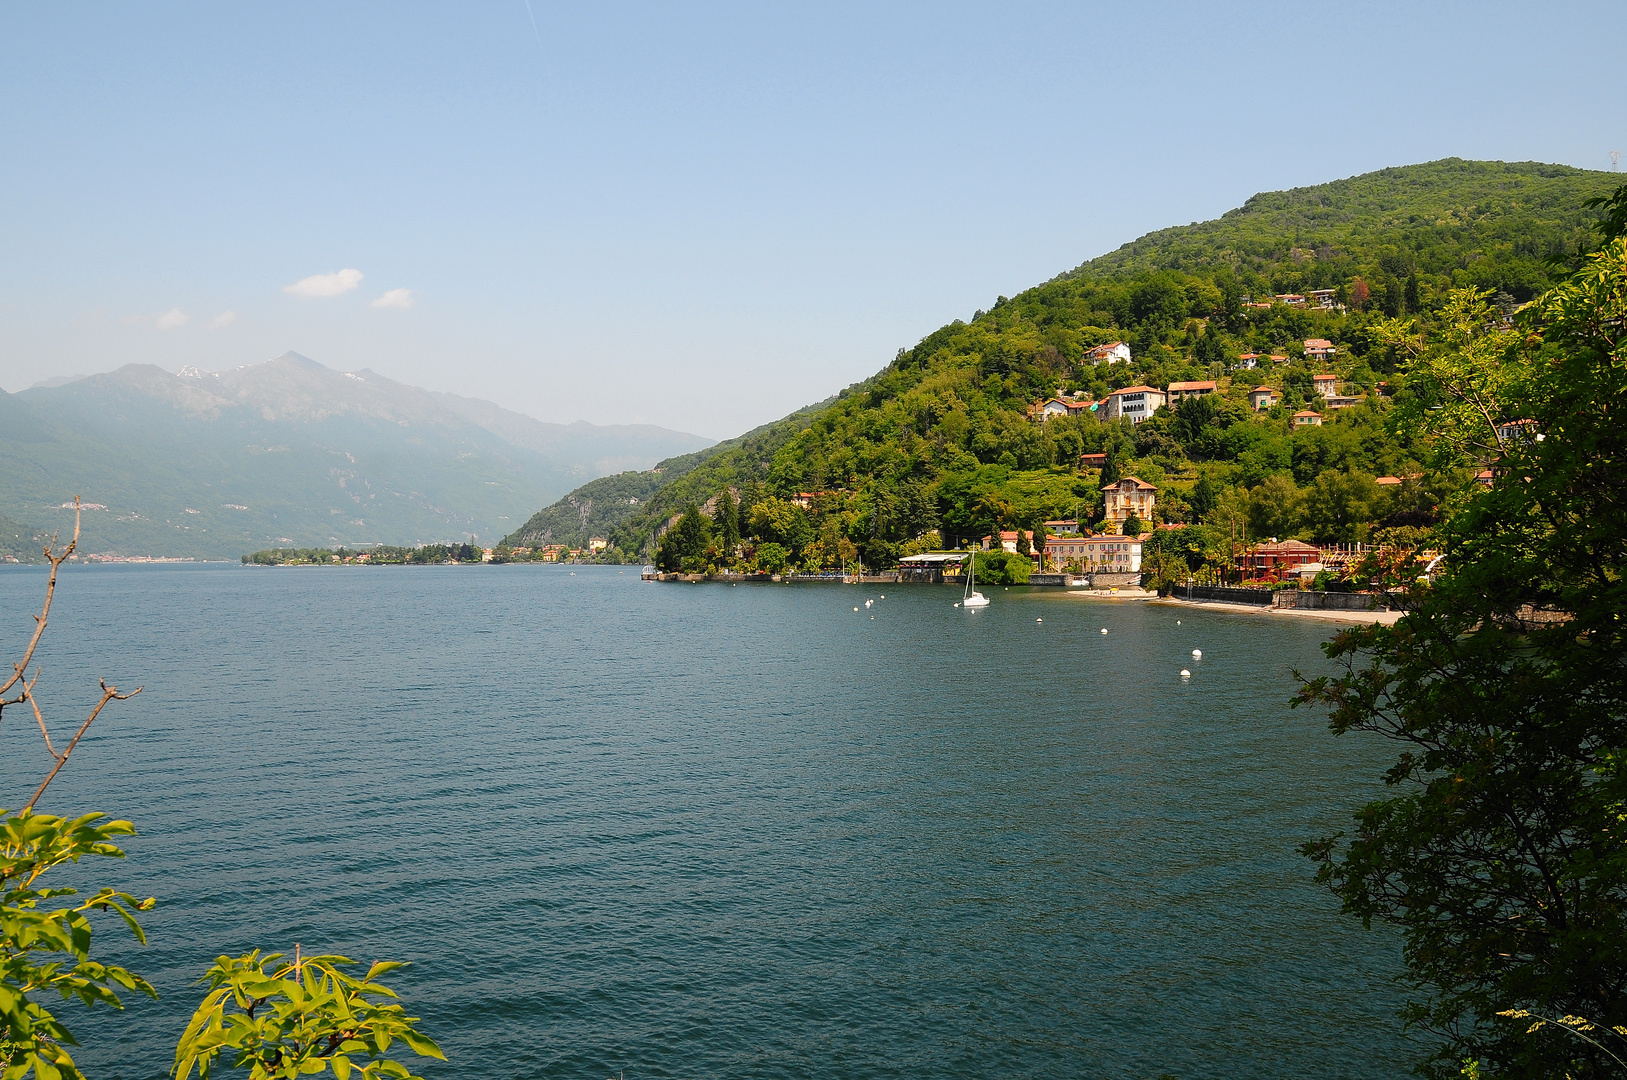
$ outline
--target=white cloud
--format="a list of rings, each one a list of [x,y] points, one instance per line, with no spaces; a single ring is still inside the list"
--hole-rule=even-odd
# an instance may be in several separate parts
[[[155,321],[155,326],[160,332],[175,329],[184,325],[189,321],[189,317],[178,308],[173,308],[168,311],[158,315]]]
[[[237,321],[239,315],[233,310],[226,310],[217,315],[212,321],[211,326],[216,329],[220,329],[229,326]]]
[[[412,290],[407,288],[395,288],[387,291],[379,297],[371,302],[371,306],[375,308],[385,308],[408,309],[412,307],[414,300]]]
[[[358,269],[347,268],[333,273],[312,275],[283,288],[284,292],[293,295],[312,298],[322,298],[338,296],[357,288],[364,276]]]

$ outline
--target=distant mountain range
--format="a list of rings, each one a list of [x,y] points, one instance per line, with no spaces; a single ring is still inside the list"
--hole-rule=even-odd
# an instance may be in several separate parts
[[[81,550],[88,553],[235,559],[247,551],[278,545],[322,546],[474,539],[492,542],[521,523],[532,509],[597,476],[649,468],[660,459],[704,449],[712,440],[652,425],[546,424],[484,401],[407,386],[371,371],[339,372],[291,352],[266,362],[217,373],[131,364],[110,373],[57,380],[0,399],[0,559],[29,558],[38,534],[72,531],[71,498],[79,494],[87,506]]]

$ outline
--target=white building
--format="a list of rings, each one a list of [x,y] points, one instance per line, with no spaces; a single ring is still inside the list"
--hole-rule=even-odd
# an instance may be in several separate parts
[[[1052,397],[1041,404],[1035,415],[1040,421],[1046,421],[1055,416],[1082,415],[1088,412],[1093,403],[1089,400],[1071,399],[1056,397]]]
[[[1136,424],[1148,418],[1165,403],[1168,396],[1162,391],[1152,386],[1138,385],[1115,391],[1106,398],[1102,413],[1104,419],[1109,420],[1126,417]]]
[[[1156,495],[1156,487],[1133,476],[1124,478],[1103,487],[1105,508],[1104,529],[1118,532],[1122,527],[1122,523],[1133,514],[1139,521],[1151,525]]]
[[[1091,364],[1109,363],[1128,363],[1131,358],[1131,352],[1129,346],[1120,340],[1093,348],[1086,354],[1086,358]]]

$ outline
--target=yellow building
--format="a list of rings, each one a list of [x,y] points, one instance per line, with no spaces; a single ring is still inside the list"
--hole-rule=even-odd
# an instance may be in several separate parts
[[[1133,515],[1144,523],[1151,523],[1157,488],[1153,485],[1132,477],[1125,477],[1103,488],[1105,508],[1104,531],[1119,532],[1124,521]]]

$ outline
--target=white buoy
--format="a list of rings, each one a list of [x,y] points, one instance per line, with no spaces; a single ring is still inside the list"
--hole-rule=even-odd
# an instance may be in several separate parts
[[[854,612],[858,612],[859,608],[855,606],[853,609]]]
[[[1196,659],[1201,659],[1203,653],[1198,649],[1193,649],[1191,655]]]
[[[1044,619],[1040,618],[1036,618],[1036,622],[1038,623],[1042,623]]]
[[[953,606],[957,608],[961,606],[960,602],[955,602]]]
[[[1178,627],[1180,624],[1181,626],[1181,622],[1179,619],[1177,622]]]
[[[885,599],[885,595],[883,594],[881,594],[880,599]]]
[[[1183,678],[1190,678],[1190,671],[1186,669],[1182,669],[1180,673]]]

